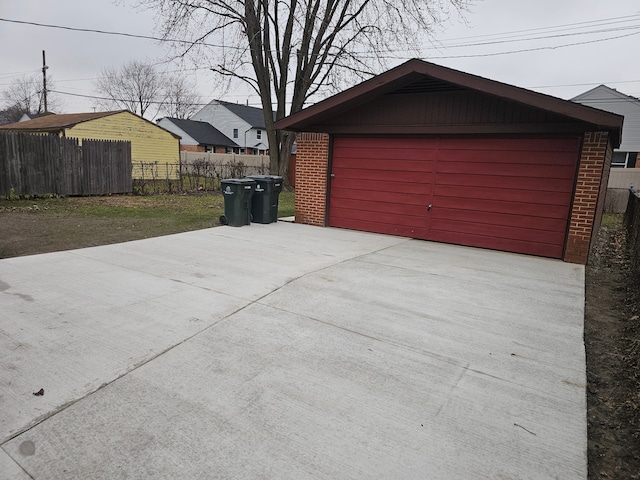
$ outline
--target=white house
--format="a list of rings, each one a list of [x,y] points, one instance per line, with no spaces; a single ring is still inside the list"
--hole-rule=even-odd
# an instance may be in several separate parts
[[[601,85],[570,99],[578,103],[624,116],[621,146],[613,152],[612,167],[632,168],[640,166],[637,156],[640,151],[640,99],[626,95],[604,85]]]
[[[207,122],[240,146],[238,153],[259,154],[265,154],[268,150],[268,142],[262,109],[218,100],[213,100],[190,118],[193,120]]]

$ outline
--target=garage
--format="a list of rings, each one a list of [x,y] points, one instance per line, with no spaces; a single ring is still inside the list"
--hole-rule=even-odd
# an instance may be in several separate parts
[[[277,128],[297,132],[296,199],[296,222],[365,231],[560,259],[576,263],[586,263],[589,248],[599,225],[612,149],[619,145],[622,120],[620,116],[417,60],[412,61],[277,122]]]
[[[549,140],[529,139],[470,139],[343,138],[334,140],[329,209],[329,226],[339,227],[558,258],[562,255],[570,211],[574,176],[579,155],[580,139],[576,137]]]

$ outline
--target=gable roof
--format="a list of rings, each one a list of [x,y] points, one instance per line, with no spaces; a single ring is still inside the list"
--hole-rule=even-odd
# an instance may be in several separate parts
[[[217,103],[223,106],[246,122],[254,128],[259,128],[266,129],[263,112],[261,108],[247,106],[239,104],[218,100]]]
[[[210,124],[207,122],[166,117],[166,119],[175,125],[191,137],[201,145],[214,145],[238,147],[239,145]]]
[[[29,131],[40,132],[54,131],[72,127],[80,123],[112,115],[123,112],[128,110],[120,110],[118,111],[97,112],[87,113],[61,114],[54,114],[38,117],[31,120],[0,126],[0,129]]]
[[[570,100],[579,103],[588,103],[592,105],[600,103],[606,103],[612,100],[617,99],[622,102],[629,103],[640,109],[640,99],[623,93],[617,90],[602,84],[578,95]]]
[[[622,130],[622,135],[621,142],[619,149],[623,151],[627,151],[636,152],[640,151],[640,99],[622,93],[605,85],[600,85],[573,98],[572,101],[585,105],[618,114],[623,115],[625,120]]]
[[[595,128],[611,132],[614,146],[619,144],[623,120],[621,116],[554,97],[444,67],[418,59],[412,59],[403,64],[276,122],[276,128],[284,130],[304,131],[313,125],[335,117],[349,110],[374,100],[388,93],[394,92],[411,93],[416,91],[437,93],[460,89],[472,90],[483,94],[514,102],[590,124]]]
[[[61,114],[51,114],[26,121],[9,124],[0,126],[0,129],[12,131],[31,132],[57,132],[71,128],[81,123],[105,117],[122,113],[126,113],[169,133],[177,139],[182,138],[178,135],[169,131],[142,117],[127,110],[120,110],[116,111],[97,112],[83,113]]]
[[[38,115],[37,114],[33,114],[29,112],[28,112],[23,113],[23,114],[18,122],[22,122],[27,121],[32,119],[37,118]]]

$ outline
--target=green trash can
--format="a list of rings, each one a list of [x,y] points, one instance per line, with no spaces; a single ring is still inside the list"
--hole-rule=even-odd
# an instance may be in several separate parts
[[[256,185],[255,181],[249,178],[237,179],[234,178],[230,179],[225,179],[221,180],[221,184],[224,201],[225,213],[219,219],[221,225],[240,226],[249,225],[251,221],[251,198]]]
[[[254,175],[246,177],[255,181],[256,185],[251,204],[251,212],[253,217],[252,221],[258,223],[266,224],[276,222],[278,218],[278,210],[279,194],[282,190],[283,184],[283,176],[265,175]]]

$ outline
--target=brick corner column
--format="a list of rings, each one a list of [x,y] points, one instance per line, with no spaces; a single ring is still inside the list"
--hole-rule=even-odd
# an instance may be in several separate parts
[[[596,236],[599,223],[599,217],[602,213],[606,191],[606,175],[611,159],[611,150],[608,132],[587,132],[585,134],[581,153],[574,199],[570,218],[569,231],[563,259],[567,262],[586,265],[592,241]]]
[[[318,226],[326,226],[326,217],[327,183],[329,151],[329,135],[322,133],[297,133],[295,204],[295,222]]]

